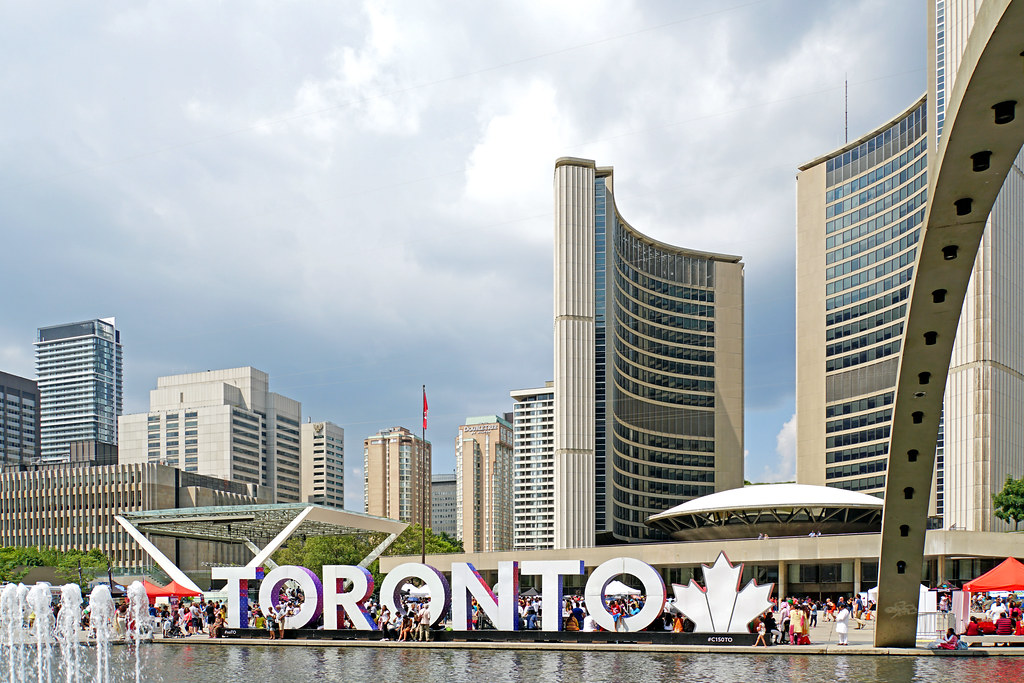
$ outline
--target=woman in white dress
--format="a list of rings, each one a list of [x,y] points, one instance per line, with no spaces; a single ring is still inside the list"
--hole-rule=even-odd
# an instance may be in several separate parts
[[[839,645],[848,645],[848,637],[849,623],[851,614],[849,608],[845,605],[835,614],[836,631],[839,637]]]

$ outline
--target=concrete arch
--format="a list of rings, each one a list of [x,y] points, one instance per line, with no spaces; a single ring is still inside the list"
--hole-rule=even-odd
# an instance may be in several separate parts
[[[1024,0],[985,0],[979,11],[962,58],[948,106],[940,146],[931,160],[927,211],[914,274],[914,282],[901,355],[888,464],[879,569],[878,620],[874,644],[879,647],[915,647],[918,597],[938,428],[954,338],[974,261],[989,213],[1024,139]]]

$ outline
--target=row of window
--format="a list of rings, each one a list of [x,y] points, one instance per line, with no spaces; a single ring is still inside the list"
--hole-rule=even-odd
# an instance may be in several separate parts
[[[647,391],[651,391],[651,386],[676,391],[699,392],[713,393],[715,384],[713,380],[698,379],[693,377],[670,375],[636,366],[616,355],[614,359],[615,368],[621,375],[619,379],[629,378],[645,384]],[[660,365],[673,365],[668,361],[662,361]]]
[[[832,235],[826,239],[826,250],[830,250],[860,239],[866,235],[872,234],[913,214],[925,206],[927,198],[927,189],[922,189],[918,194],[896,207],[884,213]]]
[[[879,395],[840,404],[831,405],[826,407],[826,418],[831,418],[836,416],[850,414],[865,411],[892,404],[894,399],[894,392],[889,392]]]
[[[645,401],[655,401],[675,405],[708,408],[714,408],[714,396],[695,393],[679,393],[675,391],[667,391],[638,383],[626,376],[619,376],[614,379],[617,387]]]
[[[883,410],[874,412],[827,422],[826,427],[826,433],[831,433],[839,431],[846,431],[852,429],[858,429],[872,425],[891,421],[892,409],[885,409]]]
[[[624,224],[616,232],[617,240],[617,255],[624,262],[630,264],[648,274],[672,282],[703,287],[714,287],[715,264],[714,260],[667,252],[637,237]]]
[[[881,475],[856,479],[842,480],[825,483],[831,487],[854,491],[860,491],[880,489],[884,489],[885,485],[885,475]]]
[[[829,372],[862,364],[892,355],[898,354],[901,346],[901,341],[897,340],[856,353],[844,356],[828,359],[826,362],[826,371]]]
[[[899,253],[918,243],[919,237],[919,228],[899,239],[862,256],[826,269],[826,279],[832,279],[839,276],[856,271]]]
[[[652,356],[628,346],[617,337],[614,344],[617,355],[633,363],[652,370],[688,376],[711,378],[715,378],[715,367],[711,364],[696,364],[666,359],[659,356]]]
[[[858,460],[883,456],[888,453],[888,442],[881,443],[836,451],[826,453],[826,463],[830,464],[832,463],[845,462],[853,460]]]
[[[682,314],[703,317],[714,317],[715,306],[670,298],[650,292],[637,286],[617,272],[615,282],[618,289],[647,306]]]
[[[865,335],[858,337],[850,337],[834,344],[827,345],[826,350],[826,357],[828,357],[848,352],[894,338],[898,338],[902,335],[903,321],[881,329],[875,330]]]
[[[629,313],[641,320],[682,329],[713,333],[716,328],[713,320],[676,315],[668,311],[649,308],[628,297],[623,292],[616,290],[615,299],[620,309]]]
[[[913,214],[883,230],[873,233],[854,243],[826,252],[826,264],[830,264],[850,258],[867,250],[886,243],[906,233],[922,223],[926,210],[922,208]]]
[[[890,260],[861,272],[826,284],[826,294],[831,295],[866,283],[905,267],[914,263],[916,255],[916,248],[913,248]]]
[[[679,349],[679,345],[684,345],[705,348],[714,348],[714,336],[689,332],[685,332],[670,328],[656,326],[632,317],[625,321],[617,317],[617,331],[624,341],[640,348],[659,353],[658,349],[663,347],[666,351],[670,348]],[[707,352],[712,354],[707,362],[713,362],[713,352]],[[666,346],[657,342],[664,342],[670,346]],[[695,357],[689,360],[701,360]],[[667,352],[661,355],[672,355]]]
[[[927,148],[927,140],[920,140],[897,157],[885,164],[849,182],[826,191],[826,202],[830,203],[848,195],[853,192],[859,191],[894,173],[899,169],[907,165],[912,160],[925,152]]]
[[[870,314],[876,311],[886,309],[895,304],[909,299],[910,286],[895,291],[889,292],[880,297],[864,303],[829,314],[826,318],[826,325],[830,326]],[[828,341],[843,335],[836,335],[836,337],[827,337]]]
[[[912,266],[889,277],[856,290],[850,291],[834,297],[826,299],[826,310],[831,310],[849,305],[872,297],[895,288],[912,280],[913,268]]]
[[[660,450],[685,451],[700,453],[714,453],[714,440],[688,438],[658,434],[652,434],[648,432],[635,429],[629,425],[617,420],[614,426],[613,433],[618,437],[634,444]],[[714,463],[714,456],[704,456],[707,460],[696,460],[686,463],[689,466],[712,467]],[[618,450],[625,452],[626,445],[616,438],[615,446]],[[701,464],[707,462],[711,464]]]
[[[651,277],[637,270],[624,261],[620,260],[616,262],[617,275],[651,292],[686,300],[714,303],[715,299],[715,293],[713,289],[698,288],[675,284]]]
[[[896,321],[903,321],[906,311],[906,304],[897,307],[888,309],[873,316],[842,326],[826,329],[826,341],[831,341],[857,334]]]
[[[927,160],[926,156],[922,156],[912,164],[903,169],[897,174],[885,176],[883,181],[868,187],[863,191],[847,199],[830,204],[826,208],[826,218],[831,218],[849,211],[874,198],[880,197],[894,188],[906,183],[913,177],[925,169]]]
[[[884,439],[888,439],[891,429],[889,425],[872,428],[857,432],[845,433],[830,437],[826,437],[826,448],[833,448],[854,445],[870,441]]]
[[[672,481],[685,481],[711,483],[715,481],[715,470],[699,470],[680,468],[671,468],[661,467],[632,459],[620,457],[616,455],[613,460],[614,466],[618,472],[634,476]]]
[[[916,139],[927,132],[927,120],[925,103],[923,103],[912,112],[891,127],[853,149],[847,151],[828,160],[826,166],[828,175],[827,187],[846,178],[834,177],[861,172],[854,169],[861,167],[860,162],[868,160],[880,150],[894,154],[902,149],[912,139]],[[892,150],[893,144],[898,146]]]
[[[713,468],[715,461],[714,455],[703,455],[655,450],[644,448],[622,441],[616,437],[613,441],[613,450],[617,458],[626,458],[641,462],[668,465],[678,467],[702,467]]]

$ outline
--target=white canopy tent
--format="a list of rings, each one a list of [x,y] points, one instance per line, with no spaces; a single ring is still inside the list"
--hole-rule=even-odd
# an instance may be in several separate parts
[[[625,584],[617,580],[613,580],[606,586],[605,595],[611,597],[618,597],[626,595],[640,595],[642,591],[632,588]]]

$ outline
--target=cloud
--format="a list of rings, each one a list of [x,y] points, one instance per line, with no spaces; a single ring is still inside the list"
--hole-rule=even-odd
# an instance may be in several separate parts
[[[794,413],[791,418],[784,423],[776,436],[776,450],[777,459],[774,464],[764,466],[761,476],[761,481],[768,482],[795,481],[796,451],[796,417]]]
[[[251,364],[270,373],[272,387],[303,402],[305,414],[346,426],[349,456],[358,462],[362,438],[385,426],[416,423],[419,386],[426,381],[438,408],[431,432],[438,472],[452,468],[455,427],[467,416],[508,410],[510,389],[540,384],[551,377],[552,173],[556,157],[579,155],[616,168],[616,203],[628,221],[650,237],[690,248],[741,254],[746,265],[747,402],[748,472],[779,471],[770,440],[791,410],[793,387],[794,169],[843,142],[842,80],[850,76],[850,134],[866,132],[908,104],[924,89],[923,11],[919,3],[731,3],[711,9],[671,2],[475,3],[365,3],[353,9],[323,0],[298,5],[275,3],[43,3],[0,3],[0,41],[13,55],[0,78],[0,211],[7,282],[33,284],[8,301],[0,325],[0,370],[31,374],[34,330],[42,325],[116,314],[125,348],[125,405],[140,410],[160,374]],[[349,501],[361,496],[360,480],[349,478]]]

